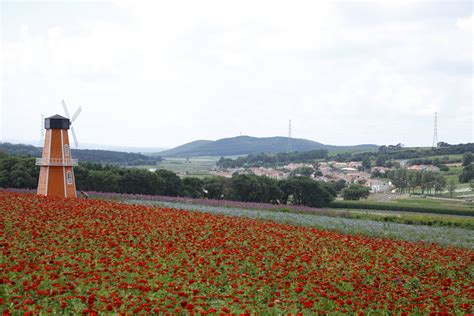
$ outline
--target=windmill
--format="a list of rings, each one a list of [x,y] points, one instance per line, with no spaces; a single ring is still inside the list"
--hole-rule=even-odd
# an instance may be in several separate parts
[[[76,147],[78,146],[77,139],[73,128],[71,125],[77,118],[81,110],[80,106],[69,120],[69,112],[63,99],[62,101],[63,107],[68,117],[64,117],[59,115],[55,115],[44,119],[44,128],[46,131],[44,138],[44,142],[42,158],[36,158],[36,165],[40,166],[40,171],[38,185],[37,194],[42,195],[62,197],[65,198],[76,197],[76,191],[73,167],[78,165],[78,160],[71,157],[71,151],[69,143],[69,139],[68,130],[71,129]]]
[[[72,125],[72,124],[77,118],[82,110],[81,106],[79,106],[71,118],[66,104],[64,100],[64,98],[61,103],[62,103],[63,108],[66,115],[66,118],[70,119],[70,124],[71,130],[75,145],[76,148],[79,148],[78,143],[74,128]]]

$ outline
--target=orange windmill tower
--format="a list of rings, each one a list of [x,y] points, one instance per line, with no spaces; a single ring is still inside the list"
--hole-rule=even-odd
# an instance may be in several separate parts
[[[77,139],[73,128],[71,125],[77,118],[81,110],[80,106],[71,119],[58,115],[45,118],[45,128],[46,130],[42,158],[36,158],[36,165],[40,166],[40,172],[37,193],[39,195],[55,196],[67,198],[76,197],[76,191],[74,174],[73,170],[73,166],[77,166],[79,160],[71,158],[71,150],[69,142],[68,130],[71,129],[76,146],[77,148]],[[67,115],[69,118],[69,113],[63,99],[62,104]]]

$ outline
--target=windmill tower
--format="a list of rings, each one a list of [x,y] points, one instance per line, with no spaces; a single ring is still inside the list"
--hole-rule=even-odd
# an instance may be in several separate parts
[[[58,115],[45,118],[44,123],[46,131],[45,135],[42,158],[36,158],[36,165],[40,166],[40,172],[37,193],[39,195],[52,196],[56,196],[65,198],[76,197],[76,191],[73,167],[78,165],[78,160],[71,157],[71,150],[69,142],[68,130],[70,129],[72,123],[78,116],[81,110],[80,106],[71,119]],[[63,100],[63,105],[68,116],[68,112]],[[72,130],[74,139],[77,143],[73,128]]]

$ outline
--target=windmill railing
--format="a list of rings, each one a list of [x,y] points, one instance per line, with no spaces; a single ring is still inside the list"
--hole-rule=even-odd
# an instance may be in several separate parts
[[[36,158],[36,165],[43,166],[77,166],[78,164],[78,159],[66,158],[65,159],[59,158],[51,158],[47,159],[43,158]]]

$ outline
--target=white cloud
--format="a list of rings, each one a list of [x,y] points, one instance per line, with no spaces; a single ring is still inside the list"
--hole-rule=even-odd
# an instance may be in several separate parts
[[[82,142],[147,145],[152,146],[172,146],[199,138],[213,139],[234,136],[241,132],[257,136],[285,135],[287,131],[287,120],[293,119],[295,136],[338,144],[362,142],[424,144],[426,136],[416,132],[421,128],[431,129],[433,111],[449,113],[446,109],[456,106],[452,113],[469,117],[470,121],[447,113],[452,122],[444,124],[447,128],[468,127],[472,122],[472,90],[472,77],[444,70],[454,64],[462,68],[472,55],[472,18],[403,19],[404,14],[420,3],[405,2],[393,8],[380,1],[373,3],[398,18],[384,22],[383,18],[368,16],[364,24],[352,26],[350,13],[340,11],[340,4],[327,1],[268,2],[176,1],[171,2],[115,1],[122,13],[112,18],[100,16],[71,25],[58,22],[42,30],[35,27],[37,21],[23,21],[10,31],[16,34],[13,39],[3,40],[2,77],[9,87],[3,86],[4,122],[9,128],[4,137],[35,138],[39,114],[61,111],[59,100],[66,97],[72,108],[81,104],[85,110],[76,126]],[[383,129],[394,120],[403,125],[404,134]],[[446,141],[469,141],[473,139],[453,132]],[[25,120],[33,127],[29,130],[11,124],[18,120]]]
[[[470,17],[465,17],[457,19],[456,24],[458,28],[464,31],[472,33],[474,30],[474,18],[472,14]]]

